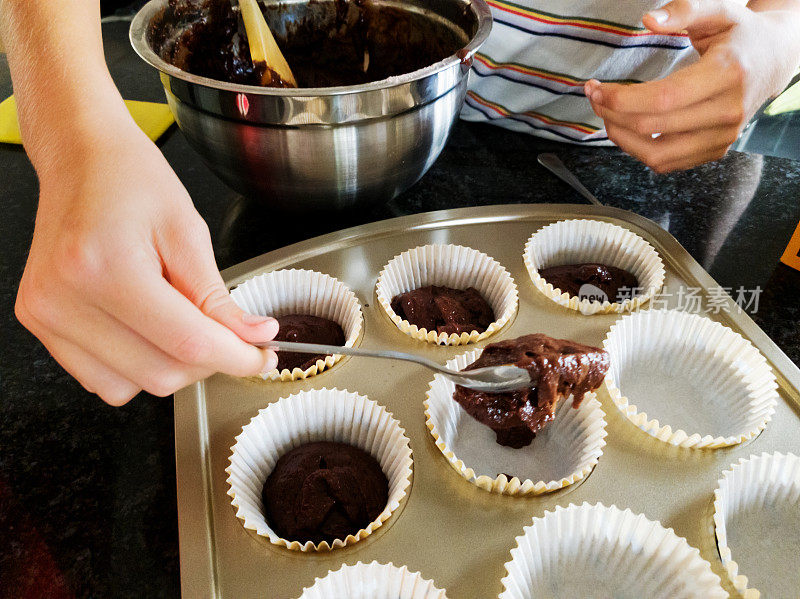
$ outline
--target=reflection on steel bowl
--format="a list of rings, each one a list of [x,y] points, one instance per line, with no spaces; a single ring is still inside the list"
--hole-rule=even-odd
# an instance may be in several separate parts
[[[346,68],[338,74],[329,62],[317,67],[316,58],[335,35],[313,36],[313,32],[333,32],[342,22],[342,5],[349,8],[347,0],[303,0],[265,7],[265,15],[291,66],[294,57],[299,85],[337,85],[333,87],[268,88],[208,78],[196,73],[219,75],[219,71],[199,68],[169,40],[185,25],[164,22],[170,11],[167,0],[152,0],[141,9],[131,25],[131,42],[141,57],[159,70],[171,109],[181,130],[213,171],[238,192],[261,199],[277,209],[295,212],[340,210],[389,200],[409,187],[428,170],[442,150],[463,102],[471,58],[489,34],[492,18],[484,0],[368,0],[373,17],[366,21],[381,35],[367,35],[355,54],[368,67],[363,77]],[[438,43],[426,44],[435,63],[423,66],[425,60],[413,56],[424,39],[435,39]],[[395,74],[390,69],[409,64],[417,71]],[[236,48],[246,67],[246,40]],[[232,76],[228,80],[248,81],[246,71],[242,77]]]

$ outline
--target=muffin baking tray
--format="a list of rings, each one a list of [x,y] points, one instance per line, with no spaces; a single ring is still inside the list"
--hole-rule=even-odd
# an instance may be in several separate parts
[[[685,449],[660,442],[628,422],[602,387],[597,394],[607,418],[607,443],[596,467],[586,479],[551,494],[517,498],[488,492],[468,482],[451,467],[426,427],[423,403],[433,374],[416,365],[350,357],[314,377],[296,381],[265,381],[217,375],[177,392],[175,401],[177,484],[182,592],[184,597],[272,598],[295,599],[316,579],[346,564],[375,561],[407,566],[446,590],[449,599],[481,599],[499,596],[515,539],[532,520],[557,507],[588,502],[626,508],[662,524],[700,550],[728,591],[733,591],[717,551],[713,522],[714,492],[723,473],[742,458],[765,452],[796,452],[800,444],[800,371],[731,299],[708,316],[741,334],[759,348],[775,370],[781,399],[765,432],[740,445],[714,450]],[[550,204],[479,207],[420,214],[356,227],[279,249],[226,270],[222,275],[231,288],[260,273],[283,268],[305,268],[334,276],[354,291],[361,303],[365,320],[360,346],[415,352],[441,362],[491,342],[536,331],[599,346],[620,314],[584,315],[556,304],[535,288],[523,262],[523,250],[530,235],[545,225],[566,218],[589,218],[617,224],[639,234],[659,252],[666,269],[666,289],[699,288],[705,303],[718,285],[667,232],[645,218],[612,207]],[[410,491],[389,520],[363,541],[333,551],[303,553],[276,546],[242,527],[229,498],[226,469],[237,434],[262,407],[299,391],[327,387],[363,394],[388,409],[404,428],[413,452],[413,479]],[[375,286],[380,270],[393,257],[410,248],[432,243],[450,243],[473,247],[493,257],[509,271],[519,288],[519,309],[515,317],[490,338],[469,346],[435,346],[401,333],[376,300]],[[675,296],[665,298],[668,307],[675,305]]]

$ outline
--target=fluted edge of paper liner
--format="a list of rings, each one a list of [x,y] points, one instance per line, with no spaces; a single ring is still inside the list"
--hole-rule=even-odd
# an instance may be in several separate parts
[[[740,572],[738,563],[734,559],[727,540],[727,522],[729,518],[743,502],[747,504],[768,499],[779,500],[785,495],[791,495],[793,501],[797,501],[800,494],[800,457],[791,453],[785,454],[777,452],[770,454],[752,455],[748,458],[742,458],[722,474],[714,494],[714,522],[717,544],[721,560],[728,576],[736,591],[745,599],[758,599],[762,593],[754,588],[750,588],[747,576]]]
[[[336,571],[329,571],[326,576],[316,578],[312,586],[305,588],[299,599],[446,599],[445,591],[435,587],[433,581],[425,579],[419,572],[412,572],[405,566],[396,566],[392,563],[382,565],[376,561],[366,564],[360,561],[353,565],[344,565]]]
[[[623,316],[610,329],[602,345],[610,355],[611,365],[603,383],[614,404],[629,422],[662,442],[685,448],[714,449],[738,444],[755,437],[764,429],[774,413],[778,401],[777,384],[774,373],[764,357],[752,343],[734,331],[719,323],[698,315],[675,310],[646,310]],[[738,386],[747,390],[747,396],[731,407],[731,412],[746,418],[746,424],[739,430],[726,435],[715,435],[684,431],[650,417],[627,398],[614,379],[616,368],[626,357],[635,355],[646,343],[663,344],[663,339],[678,338],[683,344],[680,355],[675,356],[681,363],[708,364],[709,376],[720,374],[716,361],[741,366],[727,375],[732,381],[737,375],[740,379]],[[721,384],[718,379],[712,379],[719,388]]]
[[[566,581],[576,578],[575,566],[584,555],[594,563],[606,559],[610,572],[621,566],[627,570],[638,565],[643,569],[643,579],[651,580],[656,575],[662,582],[656,586],[663,589],[662,594],[651,599],[672,599],[676,596],[669,587],[673,579],[680,580],[683,587],[689,582],[691,590],[679,597],[697,599],[722,599],[728,596],[721,586],[720,578],[713,572],[709,563],[701,557],[699,550],[689,545],[685,538],[679,537],[673,530],[628,509],[622,510],[613,505],[606,507],[601,503],[591,504],[585,502],[581,505],[558,506],[552,511],[546,511],[542,517],[535,517],[516,539],[516,547],[510,551],[511,559],[505,564],[506,574],[502,580],[503,590],[498,599],[533,599],[536,580],[560,575]]]

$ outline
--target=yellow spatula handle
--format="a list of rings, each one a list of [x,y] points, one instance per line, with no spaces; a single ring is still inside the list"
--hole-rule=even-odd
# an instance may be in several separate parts
[[[248,38],[252,62],[265,62],[267,66],[280,76],[285,81],[296,87],[297,83],[286,60],[280,50],[269,28],[256,0],[238,0]]]

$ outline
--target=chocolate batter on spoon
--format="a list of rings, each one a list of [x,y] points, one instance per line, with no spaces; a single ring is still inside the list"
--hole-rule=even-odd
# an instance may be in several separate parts
[[[639,285],[638,279],[632,273],[616,267],[598,263],[584,263],[550,267],[540,270],[539,273],[546,281],[562,291],[582,299],[598,299],[590,296],[599,295],[592,287],[601,291],[609,301],[613,303],[619,299],[621,290],[627,290],[627,297],[633,297],[633,293]],[[588,291],[595,293],[588,293],[585,286],[589,286]]]
[[[395,296],[391,301],[392,310],[399,316],[421,329],[449,334],[469,333],[473,331],[484,332],[495,319],[492,308],[476,289],[471,287],[465,290],[434,286],[426,286]]]
[[[495,430],[498,444],[518,448],[529,445],[537,432],[553,420],[558,400],[573,395],[572,407],[578,409],[586,392],[598,389],[610,365],[609,355],[604,350],[567,340],[555,339],[543,334],[532,334],[487,345],[479,358],[464,370],[510,363],[525,369],[530,373],[534,387],[503,393],[488,393],[473,390],[457,385],[453,397],[472,417]]]
[[[387,507],[389,486],[388,479],[374,457],[358,448],[347,444],[331,442],[313,442],[294,448],[279,459],[265,483],[262,493],[265,519],[277,534],[290,541],[322,543],[344,538],[368,526]]]
[[[317,316],[297,314],[290,314],[275,318],[279,324],[279,331],[274,340],[284,341],[325,344],[339,346],[345,346],[345,337],[342,327],[337,323],[331,320]],[[300,368],[301,370],[305,370],[315,364],[320,359],[324,360],[327,355],[321,354],[317,355],[305,353],[278,351],[278,370]]]

